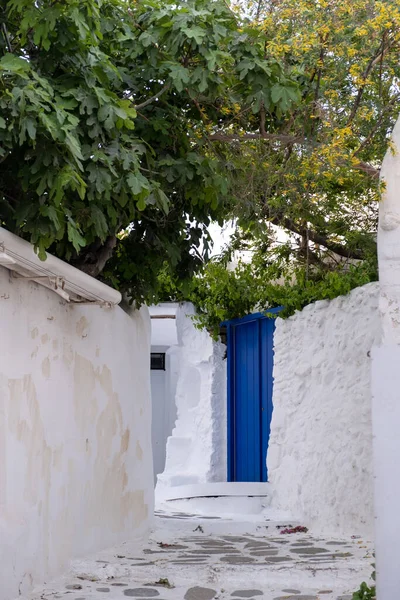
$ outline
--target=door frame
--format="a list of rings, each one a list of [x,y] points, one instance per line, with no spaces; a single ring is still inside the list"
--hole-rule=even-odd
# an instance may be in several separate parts
[[[245,317],[223,322],[222,325],[226,326],[227,334],[227,482],[235,481],[234,476],[235,435],[234,437],[235,425],[234,403],[235,397],[235,379],[234,375],[235,355],[235,327],[247,323],[254,321],[260,321],[267,318],[275,319],[283,308],[282,306],[245,316]],[[263,410],[260,424],[261,432],[268,430],[268,410]],[[267,480],[266,456],[262,466],[262,479]],[[260,345],[259,360],[261,362],[262,351]],[[271,313],[275,317],[268,317]]]

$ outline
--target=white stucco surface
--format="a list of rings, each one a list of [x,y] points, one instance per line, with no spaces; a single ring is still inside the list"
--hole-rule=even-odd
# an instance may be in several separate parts
[[[176,319],[178,343],[179,372],[175,397],[177,416],[175,427],[167,442],[165,471],[157,477],[156,500],[162,501],[168,488],[176,486],[226,480],[226,361],[224,360],[225,346],[212,340],[207,332],[196,329],[190,316],[194,314],[193,305],[183,304],[178,309]]]
[[[151,370],[152,421],[152,439],[154,471],[155,483],[157,475],[163,472],[165,467],[167,441],[174,428],[177,414],[175,402],[175,396],[180,364],[179,349],[175,346],[169,347],[151,346],[151,352],[165,352],[165,370]]]
[[[399,400],[400,378],[399,364],[400,356],[400,189],[400,117],[392,133],[391,145],[387,151],[382,164],[381,174],[382,192],[379,208],[378,249],[381,321],[383,334],[381,346],[373,349],[372,356],[373,432],[375,496],[376,581],[377,597],[381,600],[391,600],[397,596],[400,585],[400,574],[399,570],[400,550],[397,533],[400,528],[400,513],[397,500],[400,492],[398,459],[400,447],[399,427],[400,417],[400,405]]]
[[[390,600],[397,597],[400,583],[400,575],[398,567],[399,551],[398,535],[400,522],[398,501],[400,490],[399,475],[399,434],[400,412],[399,392],[400,386],[400,345],[385,345],[372,349],[372,389],[373,401],[372,406],[374,442],[375,508],[377,589],[378,597],[383,600]]]
[[[167,440],[174,428],[177,414],[175,400],[176,389],[180,362],[180,354],[177,346],[178,342],[176,316],[179,304],[168,302],[150,306],[149,311],[151,319],[151,352],[159,353],[165,353],[165,370],[151,370],[152,421],[152,439],[154,474],[154,480],[156,484],[157,476],[164,471],[166,458],[166,448]]]
[[[382,193],[379,213],[378,246],[380,297],[380,305],[384,344],[400,344],[400,215],[400,199],[399,195],[400,173],[400,118],[399,118],[392,133],[392,147],[388,149],[384,158],[381,171]]]
[[[35,283],[10,278],[8,270],[0,268],[0,600],[10,600],[26,592],[33,586],[65,569],[70,559],[86,555],[127,539],[136,540],[146,533],[153,508],[150,381],[149,373],[150,327],[147,309],[128,314],[118,307],[108,309],[97,306],[76,306],[67,304],[51,291]]]
[[[370,349],[380,341],[381,329],[378,311],[378,284],[368,284],[330,302],[321,301],[311,305],[287,320],[277,319],[275,342],[273,413],[268,457],[269,479],[273,489],[272,505],[303,519],[318,531],[373,535],[373,500]]]

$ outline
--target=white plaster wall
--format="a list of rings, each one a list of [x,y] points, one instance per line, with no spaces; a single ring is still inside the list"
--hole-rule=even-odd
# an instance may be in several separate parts
[[[165,370],[151,370],[152,421],[152,440],[154,472],[154,479],[156,483],[157,475],[163,472],[165,467],[167,438],[172,434],[175,424],[177,412],[175,402],[175,398],[179,369],[179,350],[175,347],[168,348],[152,346],[151,352],[165,352]]]
[[[167,442],[165,471],[158,477],[156,489],[156,501],[162,501],[168,489],[175,486],[226,480],[226,375],[225,346],[212,340],[208,333],[195,328],[191,317],[194,313],[193,305],[184,304],[179,307],[176,318],[178,339],[179,374],[177,383],[175,400],[177,409],[177,418],[175,427]]]
[[[378,284],[368,284],[330,302],[321,301],[311,305],[287,320],[277,319],[275,338],[273,412],[268,458],[269,478],[274,490],[271,506],[284,510],[312,525],[314,531],[368,535],[373,533],[373,491],[372,456],[370,349],[380,341],[381,329],[378,311]]]
[[[10,278],[8,270],[0,269],[0,600],[10,600],[24,593],[34,585],[66,568],[70,558],[82,556],[126,539],[140,538],[147,530],[153,506],[150,380],[149,373],[150,327],[147,309],[128,314],[118,307],[107,309],[96,306],[73,306],[65,304],[56,294],[34,283]]]

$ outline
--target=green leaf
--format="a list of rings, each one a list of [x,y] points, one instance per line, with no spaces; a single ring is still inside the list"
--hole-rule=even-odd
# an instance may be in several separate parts
[[[61,229],[61,224],[59,218],[56,208],[54,206],[50,205],[51,206],[43,206],[42,208],[42,212],[44,216],[48,216],[50,219],[54,224],[57,230]]]
[[[68,239],[72,244],[76,252],[79,253],[82,247],[86,246],[86,241],[85,239],[78,230],[75,224],[72,220],[69,220],[67,227]]]
[[[283,91],[284,93],[284,89],[280,84],[276,84],[272,87],[271,92],[271,98],[274,103],[277,104],[282,97]]]
[[[144,211],[147,205],[145,199],[141,198],[136,204],[137,207],[139,211]]]
[[[78,159],[83,160],[83,158],[79,141],[72,133],[67,133],[65,137],[65,142],[67,146],[75,158]]]
[[[46,248],[44,243],[43,240],[39,240],[39,242],[35,249],[36,249],[38,256],[41,261],[45,261],[47,258]]]
[[[143,189],[149,189],[149,183],[147,179],[140,173],[131,173],[127,178],[127,183],[133,195],[139,195]]]
[[[112,117],[113,111],[113,107],[109,104],[105,104],[100,107],[98,111],[98,115],[99,121],[103,122],[110,118],[111,115]]]
[[[158,204],[165,214],[169,214],[169,208],[170,202],[168,198],[161,188],[155,188],[154,192],[157,198]]]
[[[26,121],[26,127],[29,137],[33,140],[37,139],[36,138],[36,123],[33,119],[29,118],[27,118]]]
[[[91,214],[92,220],[95,226],[97,235],[103,240],[105,239],[108,233],[108,227],[106,219],[103,213],[98,206],[91,206]]]
[[[170,76],[175,87],[178,92],[181,92],[183,89],[185,84],[189,83],[190,75],[189,70],[182,66],[177,64],[174,64],[169,67]]]
[[[22,75],[26,73],[30,70],[30,65],[28,61],[21,58],[13,54],[7,53],[0,60],[0,69]]]
[[[201,44],[203,40],[206,35],[206,31],[200,27],[198,26],[192,26],[194,27],[190,27],[182,28],[182,32],[190,39],[194,39],[197,44]]]
[[[121,207],[125,207],[127,203],[129,198],[124,188],[122,188],[121,192],[117,198],[119,203]]]

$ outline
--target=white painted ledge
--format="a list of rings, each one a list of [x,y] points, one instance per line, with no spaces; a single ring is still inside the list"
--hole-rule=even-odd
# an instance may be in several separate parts
[[[264,497],[268,495],[270,488],[270,483],[246,482],[218,482],[214,483],[193,484],[168,488],[163,495],[163,500],[167,501],[172,500],[186,499],[208,497]]]
[[[92,303],[104,305],[116,305],[120,303],[122,298],[119,292],[70,265],[48,253],[46,261],[41,261],[36,254],[32,245],[28,242],[0,227],[0,265],[12,271],[16,277],[32,280],[55,292],[68,302],[81,303]]]

